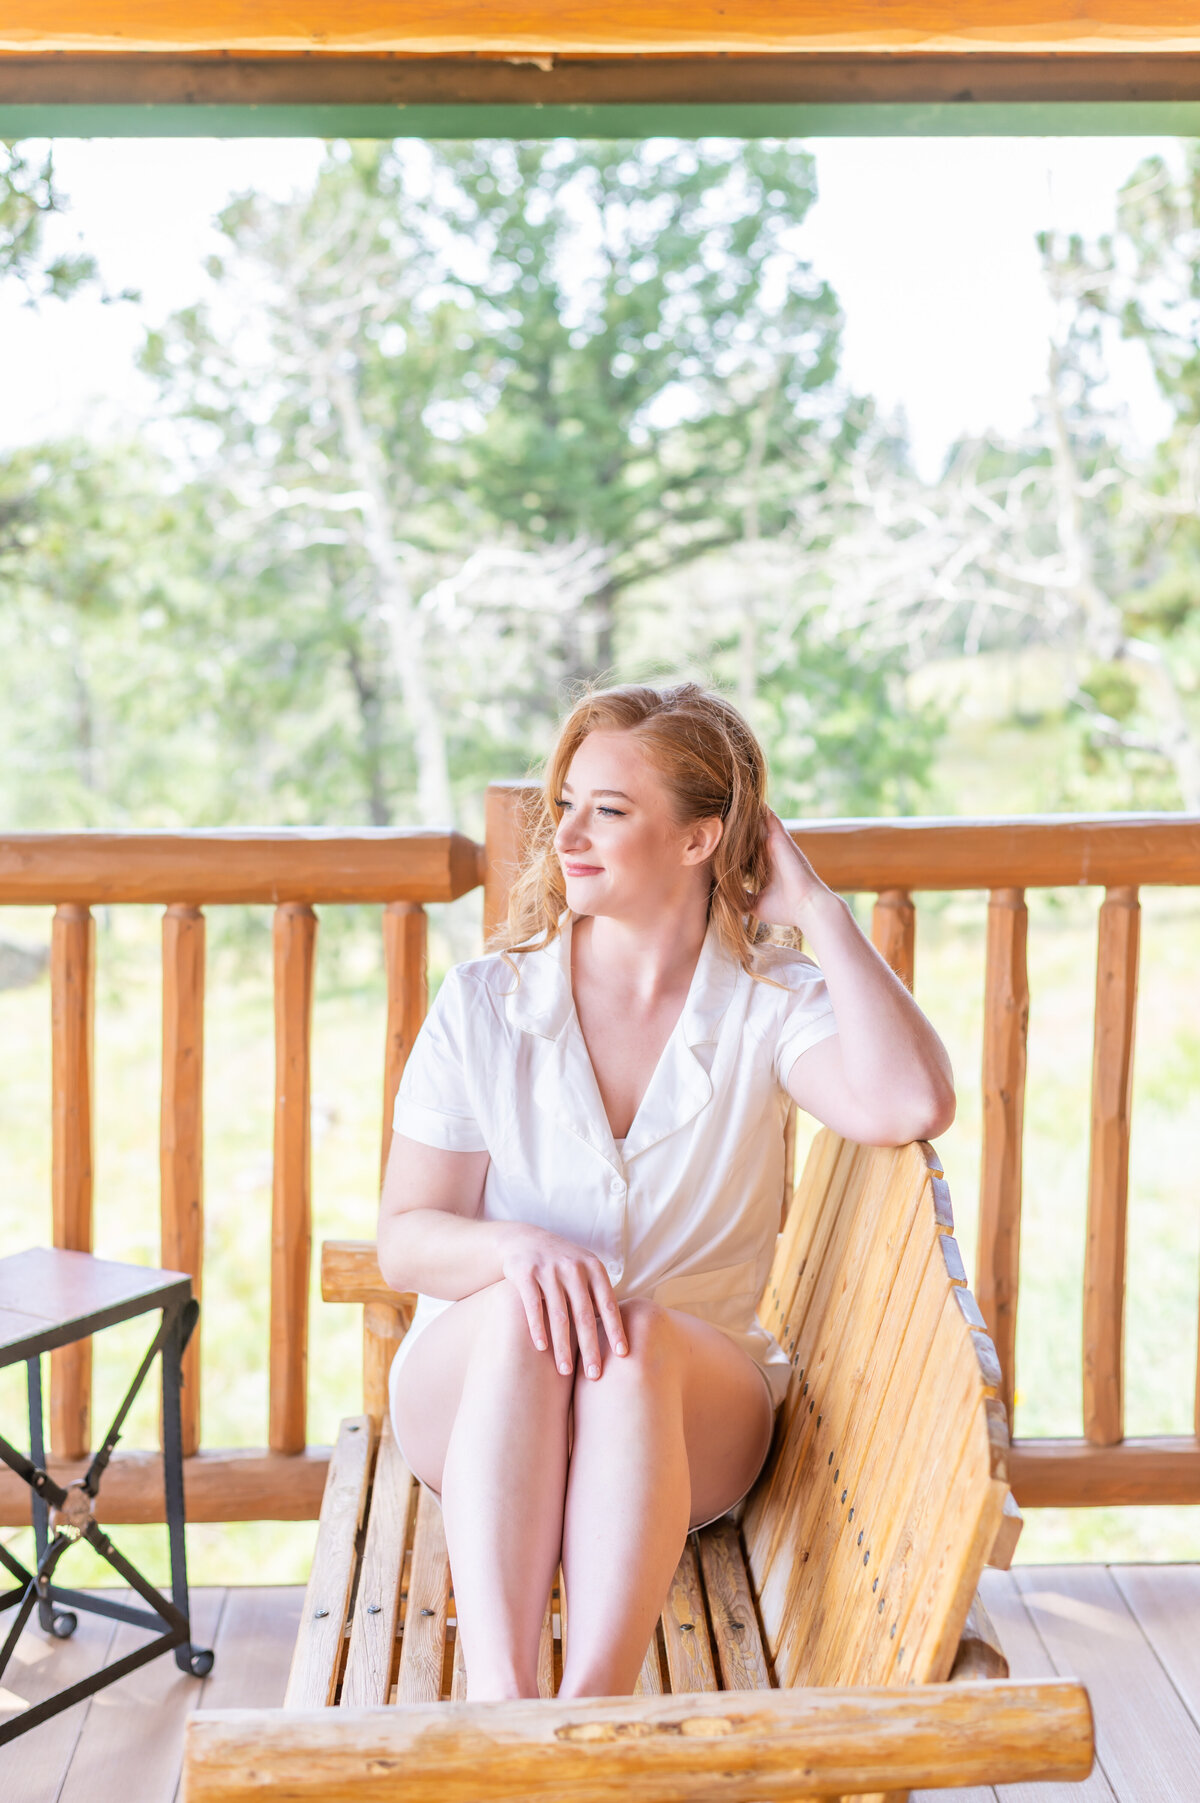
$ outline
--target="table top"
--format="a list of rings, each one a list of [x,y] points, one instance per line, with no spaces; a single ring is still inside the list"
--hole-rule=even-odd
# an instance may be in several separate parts
[[[151,1309],[183,1303],[191,1296],[191,1279],[186,1274],[115,1262],[88,1253],[39,1247],[0,1258],[0,1368],[70,1342]]]

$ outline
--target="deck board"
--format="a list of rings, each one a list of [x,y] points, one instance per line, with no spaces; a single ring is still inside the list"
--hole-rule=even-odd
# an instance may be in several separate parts
[[[114,1621],[79,1611],[77,1632],[67,1641],[52,1641],[35,1626],[26,1626],[4,1677],[4,1688],[0,1695],[0,1719],[10,1719],[13,1697],[31,1705],[84,1678],[109,1660],[109,1651],[118,1626]],[[38,1726],[0,1750],[1,1791],[5,1803],[56,1803],[71,1762],[91,1701],[87,1700]],[[122,1589],[108,1592],[115,1600],[126,1600],[130,1593]]]
[[[136,1749],[137,1799],[164,1803],[173,1797],[178,1784],[184,1718],[199,1703],[202,1684],[178,1667],[170,1650],[96,1694],[85,1718],[57,1803],[131,1803],[131,1753]],[[223,1589],[197,1589],[190,1598],[194,1644],[211,1648],[216,1637],[227,1592]],[[119,1623],[109,1656],[115,1660],[145,1644],[150,1631]]]
[[[1087,1684],[1095,1710],[1098,1760],[1120,1803],[1196,1803],[1200,1770],[1200,1733],[1161,1661],[1129,1607],[1111,1572],[1105,1567],[1021,1567],[1014,1572],[1023,1598],[1055,1667],[1064,1675],[1070,1672]]]
[[[982,1592],[1010,1658],[1014,1676],[1079,1675],[1090,1686],[1097,1717],[1098,1767],[1084,1784],[985,1787],[914,1794],[914,1803],[1192,1803],[1200,1794],[1195,1774],[1200,1771],[1200,1566],[1019,1568],[985,1574]],[[298,1586],[193,1591],[197,1638],[216,1652],[213,1672],[202,1684],[179,1673],[170,1654],[0,1751],[0,1794],[9,1803],[129,1803],[129,1760],[135,1748],[138,1756],[137,1803],[171,1803],[177,1792],[184,1715],[194,1707],[271,1706],[281,1703],[304,1591]],[[113,1657],[134,1631],[85,1615],[73,1641],[49,1643],[36,1628],[26,1629],[9,1677],[9,1688],[32,1701]]]

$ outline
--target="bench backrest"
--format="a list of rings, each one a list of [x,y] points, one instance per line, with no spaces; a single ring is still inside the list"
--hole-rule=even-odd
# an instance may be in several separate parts
[[[930,1147],[864,1148],[824,1130],[817,1135],[787,1216],[759,1316],[790,1354],[793,1371],[767,1467],[747,1504],[743,1525],[748,1563],[779,1685],[914,1683],[946,1679],[981,1573],[1000,1526],[1007,1492],[1007,1432],[996,1356],[966,1282],[942,1172]]]

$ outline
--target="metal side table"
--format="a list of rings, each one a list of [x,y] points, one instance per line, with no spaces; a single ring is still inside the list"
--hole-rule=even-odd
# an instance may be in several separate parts
[[[170,1649],[180,1669],[200,1677],[212,1669],[213,1653],[191,1645],[184,1531],[185,1522],[180,1411],[181,1356],[199,1313],[188,1275],[113,1262],[87,1253],[39,1248],[0,1258],[0,1368],[23,1361],[27,1364],[30,1455],[26,1457],[0,1435],[0,1459],[30,1487],[37,1570],[31,1571],[0,1543],[0,1562],[18,1583],[0,1596],[0,1612],[15,1608],[13,1623],[0,1648],[0,1679],[35,1603],[42,1629],[64,1639],[76,1628],[79,1609],[157,1631],[146,1645],[0,1724],[0,1746]],[[40,1355],[156,1308],[162,1310],[161,1322],[107,1434],[80,1478],[64,1487],[46,1472]],[[94,1518],[93,1507],[103,1475],[138,1390],[161,1355],[164,1490],[170,1547],[172,1597],[169,1601],[118,1550]],[[54,1584],[54,1571],[70,1544],[84,1539],[149,1606],[146,1610]]]

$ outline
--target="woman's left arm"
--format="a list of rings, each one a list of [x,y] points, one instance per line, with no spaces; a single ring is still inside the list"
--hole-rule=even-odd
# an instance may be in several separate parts
[[[838,1133],[864,1144],[900,1144],[941,1134],[954,1119],[955,1097],[951,1065],[942,1042],[903,984],[862,934],[844,900],[822,883],[777,816],[768,810],[772,881],[751,903],[755,916],[767,922],[799,928],[822,969],[839,1031],[796,1057],[787,1078],[788,1091],[801,1107]]]

